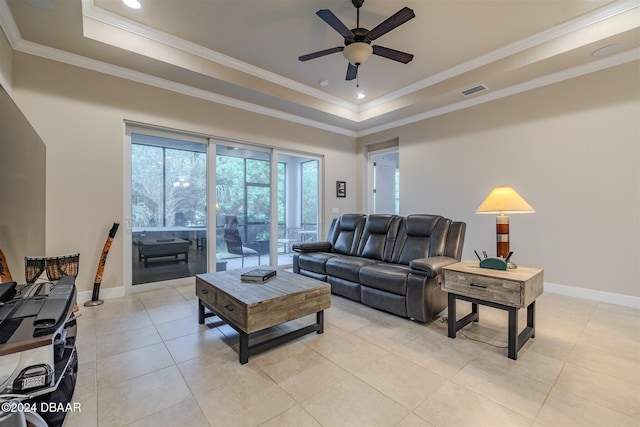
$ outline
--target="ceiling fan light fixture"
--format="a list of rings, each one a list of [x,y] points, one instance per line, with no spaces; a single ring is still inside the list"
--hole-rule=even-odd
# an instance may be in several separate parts
[[[373,48],[369,44],[362,42],[355,42],[346,46],[343,51],[344,56],[351,64],[356,65],[361,65],[370,57],[373,52]]]

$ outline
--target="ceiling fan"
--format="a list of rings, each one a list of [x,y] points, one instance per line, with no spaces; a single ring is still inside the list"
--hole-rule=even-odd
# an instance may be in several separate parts
[[[371,30],[360,28],[359,11],[365,0],[351,0],[357,11],[357,21],[356,28],[349,30],[329,9],[322,9],[315,13],[324,21],[344,37],[344,45],[303,55],[297,58],[301,61],[306,61],[334,53],[342,52],[349,62],[346,75],[346,80],[352,80],[357,77],[358,67],[363,63],[373,54],[406,64],[414,58],[411,54],[377,45],[371,47],[371,42],[415,17],[414,11],[406,6]]]

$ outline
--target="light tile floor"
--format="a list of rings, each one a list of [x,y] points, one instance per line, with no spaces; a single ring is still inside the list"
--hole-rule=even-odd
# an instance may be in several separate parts
[[[81,412],[70,413],[64,426],[315,426],[627,426],[640,426],[640,310],[545,293],[537,300],[537,335],[521,349],[517,362],[505,357],[507,314],[503,311],[480,306],[480,322],[468,326],[455,340],[447,337],[446,324],[438,320],[424,325],[381,312],[333,295],[332,307],[325,312],[325,333],[309,335],[251,358],[246,366],[238,363],[238,336],[231,328],[209,317],[207,326],[197,324],[197,303],[193,286],[164,289],[106,301],[101,307],[81,308],[82,317],[78,321],[79,378],[73,401],[81,404]],[[301,323],[297,321],[275,328],[280,332]],[[470,307],[460,302],[460,314]],[[310,324],[314,317],[302,320]]]

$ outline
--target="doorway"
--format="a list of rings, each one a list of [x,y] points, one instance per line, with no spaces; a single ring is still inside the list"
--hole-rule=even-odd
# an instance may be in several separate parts
[[[400,177],[399,164],[399,152],[396,146],[395,148],[370,152],[369,155],[369,212],[375,214],[399,214],[399,181]]]

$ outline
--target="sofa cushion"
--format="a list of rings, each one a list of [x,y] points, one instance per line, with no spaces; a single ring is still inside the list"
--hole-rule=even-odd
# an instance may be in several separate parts
[[[361,214],[345,214],[340,217],[335,219],[330,230],[329,240],[333,246],[333,252],[349,255],[355,255],[357,250],[364,226],[365,222],[366,216]]]
[[[300,253],[298,259],[298,264],[299,268],[310,271],[320,274],[326,274],[326,270],[325,266],[328,260],[336,256],[336,254],[329,253],[323,252],[315,252],[313,253]]]
[[[358,251],[358,256],[374,260],[391,261],[394,246],[397,238],[399,226],[401,222],[402,218],[396,215],[384,214],[373,214],[367,218],[364,230]]]
[[[407,277],[411,270],[408,266],[396,264],[375,264],[362,267],[359,272],[359,280],[362,285],[400,295],[406,295],[407,285]]]
[[[326,263],[326,271],[328,275],[348,280],[354,282],[358,282],[359,278],[358,272],[363,267],[369,265],[374,264],[374,261],[366,258],[347,256],[338,256],[328,260]]]
[[[397,263],[407,265],[414,259],[443,255],[445,247],[447,230],[451,221],[440,216],[436,215],[409,215],[404,222],[404,227],[401,229],[396,243],[392,260]]]

